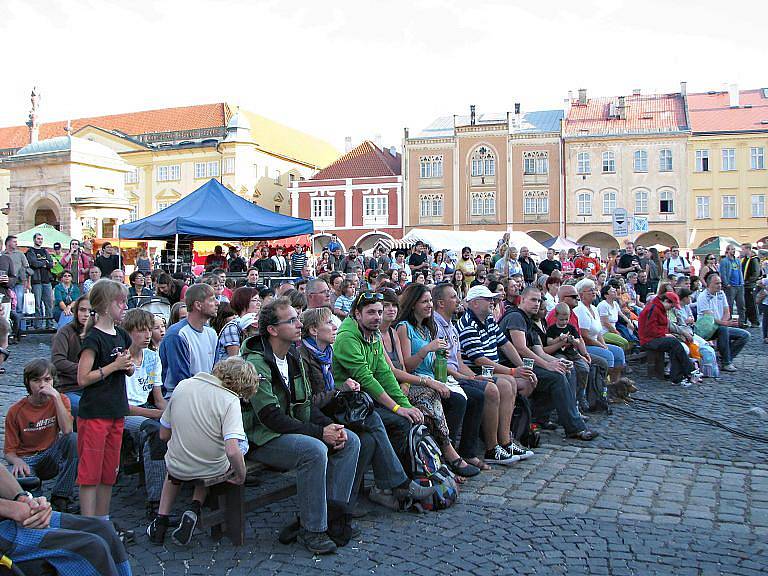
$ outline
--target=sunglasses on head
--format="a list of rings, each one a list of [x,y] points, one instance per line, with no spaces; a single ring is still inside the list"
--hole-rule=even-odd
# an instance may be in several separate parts
[[[380,301],[384,300],[384,294],[379,292],[361,292],[356,301],[356,305],[359,305],[361,301],[365,300]]]

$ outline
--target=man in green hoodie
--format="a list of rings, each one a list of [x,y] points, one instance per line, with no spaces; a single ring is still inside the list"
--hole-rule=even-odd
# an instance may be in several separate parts
[[[261,377],[258,390],[242,408],[244,428],[251,447],[248,457],[274,468],[297,471],[297,496],[299,507],[300,526],[296,537],[313,554],[335,553],[337,544],[343,544],[360,534],[349,523],[350,517],[347,508],[351,496],[361,442],[355,433],[334,422],[312,404],[312,393],[302,360],[294,344],[301,339],[302,325],[288,298],[281,297],[263,306],[259,316],[259,335],[246,339],[240,350],[244,359],[255,366]]]
[[[423,423],[423,413],[418,409],[413,407],[401,389],[393,373],[385,350],[382,343],[379,330],[382,321],[383,307],[383,294],[374,292],[362,292],[357,296],[348,316],[342,323],[333,346],[333,370],[335,382],[343,382],[349,377],[360,383],[361,389],[369,394],[376,402],[376,410],[382,419],[395,452],[402,458],[405,453],[408,435],[413,424]]]

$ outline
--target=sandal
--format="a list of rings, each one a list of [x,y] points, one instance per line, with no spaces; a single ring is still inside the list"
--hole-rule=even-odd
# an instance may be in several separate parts
[[[465,459],[465,463],[466,462],[476,467],[481,471],[491,470],[491,466],[487,464],[479,458],[475,457],[473,458]]]
[[[448,463],[449,467],[452,472],[458,476],[466,478],[473,477],[480,473],[480,468],[473,465],[465,462],[465,466],[460,466],[460,463],[464,460],[460,457],[455,460]]]
[[[585,429],[581,431],[572,433],[566,435],[567,438],[580,440],[585,441],[589,441],[593,440],[599,436],[599,432]]]

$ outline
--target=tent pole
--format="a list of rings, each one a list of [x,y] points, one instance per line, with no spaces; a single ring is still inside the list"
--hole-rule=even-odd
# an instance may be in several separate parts
[[[177,271],[178,265],[178,234],[176,234],[175,237],[174,258],[174,273],[178,272]]]

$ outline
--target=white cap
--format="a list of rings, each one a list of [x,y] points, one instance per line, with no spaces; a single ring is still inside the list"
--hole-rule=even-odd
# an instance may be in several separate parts
[[[470,288],[467,293],[465,300],[468,302],[478,298],[488,298],[493,299],[500,298],[504,295],[492,292],[484,285],[477,285]]]
[[[248,313],[240,317],[237,321],[238,327],[242,332],[258,321],[258,316],[254,313]]]

